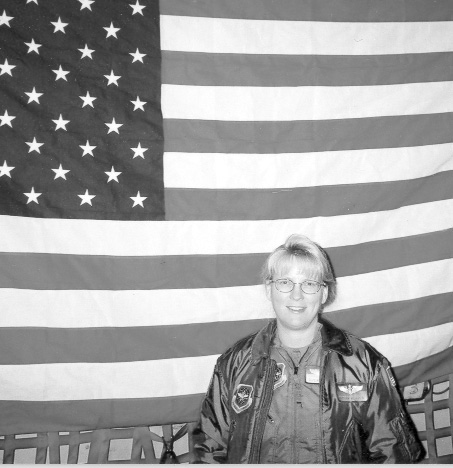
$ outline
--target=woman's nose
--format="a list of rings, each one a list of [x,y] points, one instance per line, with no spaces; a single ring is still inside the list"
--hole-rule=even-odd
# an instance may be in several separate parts
[[[291,298],[295,300],[299,300],[303,297],[303,293],[301,288],[301,284],[296,283],[294,286],[293,290],[291,292]]]

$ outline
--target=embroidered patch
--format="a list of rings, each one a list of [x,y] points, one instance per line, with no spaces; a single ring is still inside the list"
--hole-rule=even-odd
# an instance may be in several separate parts
[[[277,363],[277,366],[274,378],[274,390],[280,387],[285,384],[287,380],[287,376],[285,371],[285,367],[286,367],[284,363]]]
[[[368,401],[367,384],[365,383],[342,383],[337,385],[337,396],[340,401],[348,402],[361,401]]]
[[[306,369],[305,375],[305,379],[306,383],[319,384],[320,380],[320,368],[316,366],[308,366]]]
[[[396,382],[391,369],[390,366],[385,367],[387,374],[392,386],[395,387],[396,387]]]
[[[239,384],[236,388],[233,395],[232,404],[233,410],[238,414],[244,411],[250,407],[252,403],[253,391],[253,386],[244,384]]]

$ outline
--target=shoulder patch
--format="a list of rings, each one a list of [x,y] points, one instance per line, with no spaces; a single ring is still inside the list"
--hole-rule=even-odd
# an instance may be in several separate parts
[[[252,404],[253,398],[253,390],[254,392],[253,386],[244,384],[238,384],[234,392],[232,402],[232,406],[235,412],[238,414],[244,411],[249,408]]]
[[[274,390],[282,386],[286,383],[287,379],[287,376],[285,370],[286,367],[284,363],[277,363],[276,372],[275,371],[274,382]]]
[[[337,384],[337,396],[340,401],[346,402],[363,401],[367,401],[368,399],[367,384],[359,382],[360,383],[341,383]]]
[[[390,366],[387,366],[385,369],[392,386],[395,387],[396,387],[396,382],[391,369]]]

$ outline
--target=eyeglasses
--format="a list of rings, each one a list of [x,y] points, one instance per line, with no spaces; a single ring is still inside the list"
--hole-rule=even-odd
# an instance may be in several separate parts
[[[306,280],[300,283],[296,283],[287,278],[279,279],[270,281],[274,283],[277,290],[283,293],[287,293],[291,292],[294,288],[295,284],[300,284],[303,292],[307,294],[314,294],[318,292],[322,286],[326,287],[326,283],[321,283],[317,281],[311,280]]]

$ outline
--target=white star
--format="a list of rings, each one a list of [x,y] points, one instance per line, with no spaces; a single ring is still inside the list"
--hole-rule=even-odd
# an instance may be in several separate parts
[[[144,159],[144,152],[148,150],[148,148],[142,148],[140,143],[138,143],[138,146],[130,149],[134,151],[134,155],[133,158],[140,156],[141,157]]]
[[[66,126],[70,121],[69,120],[65,120],[63,119],[61,113],[58,120],[52,120],[56,125],[55,131],[59,129],[63,129],[63,130],[67,131]]]
[[[1,70],[0,75],[0,76],[6,73],[12,76],[11,70],[17,66],[13,65],[9,65],[8,61],[6,58],[5,61],[3,65],[0,65]]]
[[[7,177],[11,178],[11,174],[9,173],[16,167],[8,166],[6,161],[5,159],[3,166],[1,167],[0,168],[0,177],[2,177],[4,175],[9,176]]]
[[[0,116],[0,127],[4,125],[7,125],[12,128],[12,126],[11,121],[17,117],[13,116],[9,116],[7,110],[5,110],[5,112],[3,116]]]
[[[42,93],[37,93],[34,86],[32,92],[26,92],[25,95],[26,93],[29,97],[29,99],[28,103],[35,102],[39,104],[39,98],[44,94]]]
[[[142,206],[144,209],[143,201],[149,197],[144,197],[140,196],[140,192],[138,190],[137,194],[138,195],[134,197],[130,197],[134,202],[133,207],[137,206],[138,205]]]
[[[82,157],[88,154],[94,157],[93,153],[92,151],[98,146],[92,146],[90,145],[88,140],[87,139],[86,145],[79,145],[84,151],[82,155]]]
[[[38,199],[39,196],[43,194],[41,193],[37,193],[34,191],[34,187],[32,187],[31,192],[27,193],[23,193],[28,197],[27,204],[29,204],[30,202],[34,202],[38,204],[39,204]]]
[[[10,17],[6,15],[6,11],[4,9],[2,16],[0,16],[0,26],[3,25],[7,25],[9,28],[10,26],[9,21],[13,19],[15,17]]]
[[[114,75],[113,70],[111,70],[111,74],[109,75],[104,75],[108,80],[107,86],[113,83],[117,86],[118,86],[118,82],[117,82],[121,77],[122,76],[118,76]]]
[[[115,118],[113,118],[111,123],[105,123],[105,125],[109,127],[109,129],[108,134],[112,132],[115,132],[119,134],[119,133],[118,129],[124,124],[117,124],[115,120]]]
[[[87,92],[86,96],[79,96],[83,101],[83,103],[82,108],[86,106],[87,105],[92,107],[93,108],[94,108],[93,103],[93,101],[97,99],[96,97],[91,97],[88,91]]]
[[[85,194],[81,195],[80,194],[78,195],[82,200],[80,204],[81,205],[85,204],[86,203],[92,206],[91,200],[97,195],[90,195],[88,191],[88,189],[87,188]]]
[[[41,47],[41,44],[36,44],[33,38],[32,41],[28,43],[25,42],[25,44],[29,47],[29,51],[28,49],[27,54],[32,52],[36,52],[39,56],[39,47]]]
[[[64,27],[65,28],[68,24],[69,23],[64,23],[62,22],[60,17],[59,17],[57,22],[51,22],[52,26],[53,24],[55,28],[54,33],[60,31],[64,33],[65,33]]]
[[[56,75],[56,81],[60,79],[67,81],[66,75],[70,72],[68,71],[64,71],[60,65],[58,70],[52,70]]]
[[[134,111],[138,109],[142,109],[140,110],[144,111],[144,105],[148,102],[142,101],[140,100],[138,96],[137,97],[136,101],[129,101],[134,104]]]
[[[94,2],[94,0],[79,0],[80,4],[81,2],[81,6],[80,10],[87,8],[91,11],[91,4],[95,3]]]
[[[116,38],[117,38],[116,34],[120,29],[121,28],[116,28],[113,26],[113,22],[110,23],[112,24],[108,27],[104,27],[104,28],[107,32],[107,34],[106,38],[112,36]]]
[[[129,53],[129,55],[132,55],[133,59],[132,63],[136,62],[134,61],[140,61],[142,64],[143,62],[143,57],[147,55],[148,54],[142,54],[140,53],[138,48],[137,48],[135,53]]]
[[[107,182],[109,182],[113,180],[119,183],[118,178],[119,175],[123,173],[121,172],[117,172],[115,171],[113,165],[110,172],[104,172],[109,176]]]
[[[58,169],[53,169],[51,170],[55,172],[55,176],[54,180],[61,177],[62,178],[65,180],[66,180],[66,173],[70,172],[70,170],[65,170],[63,169],[61,163]]]
[[[40,149],[39,149],[43,144],[44,143],[39,143],[36,141],[36,137],[34,137],[33,142],[26,142],[27,145],[29,145],[29,149],[28,153],[32,152],[33,151],[40,153]]]
[[[92,49],[89,49],[87,44],[86,44],[84,49],[77,49],[82,53],[82,57],[80,58],[89,57],[91,60],[92,58],[92,53],[96,50]]]
[[[143,13],[142,10],[146,7],[141,5],[140,5],[138,0],[137,1],[135,5],[131,4],[130,5],[133,10],[132,15],[136,14],[137,13],[142,15],[143,17]]]

